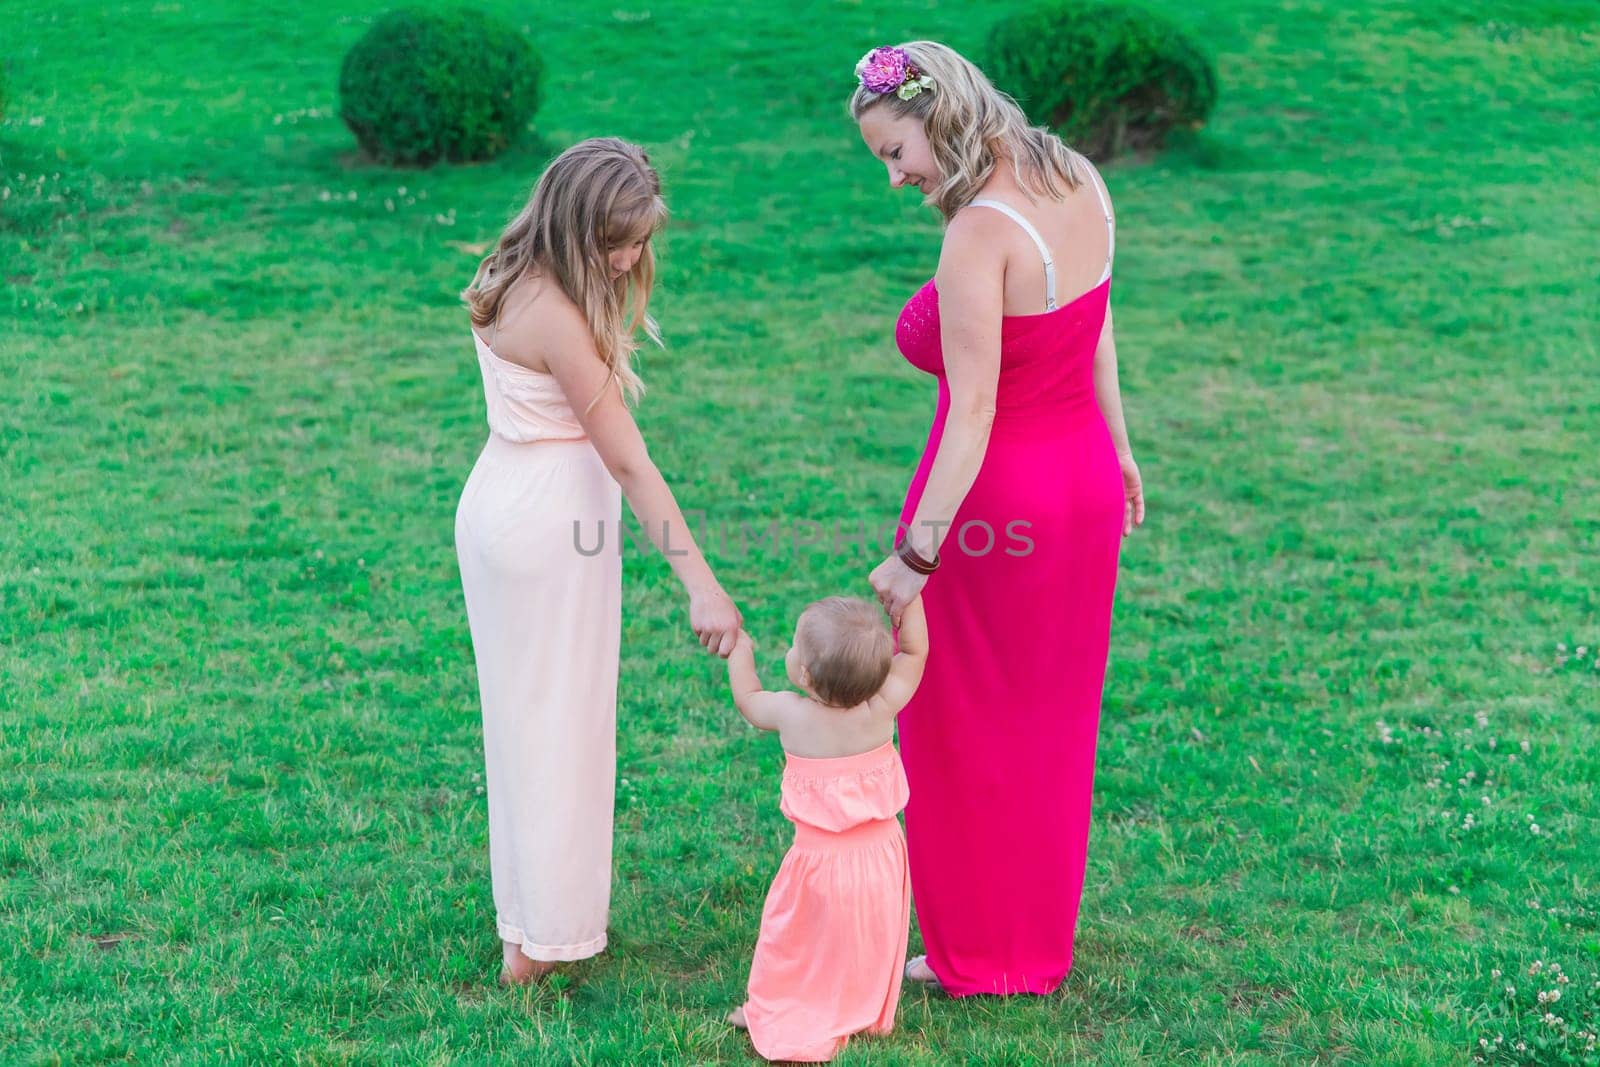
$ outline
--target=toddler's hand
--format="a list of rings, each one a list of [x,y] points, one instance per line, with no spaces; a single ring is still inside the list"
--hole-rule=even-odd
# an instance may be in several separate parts
[[[734,651],[747,647],[753,652],[756,646],[754,641],[747,630],[741,628],[738,634],[735,642]]]

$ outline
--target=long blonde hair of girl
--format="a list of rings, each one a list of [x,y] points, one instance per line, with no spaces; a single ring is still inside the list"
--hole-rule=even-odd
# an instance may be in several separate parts
[[[656,271],[651,239],[668,216],[658,177],[643,148],[616,138],[594,138],[577,143],[560,154],[541,175],[527,204],[503,231],[494,250],[483,259],[470,286],[463,293],[474,326],[481,329],[497,322],[508,293],[522,280],[539,272],[553,278],[563,291],[584,313],[600,357],[609,370],[604,389],[619,380],[629,401],[637,401],[644,385],[630,363],[640,329],[659,346],[659,329],[647,309]],[[608,253],[641,240],[647,244],[630,273],[613,280]]]
[[[995,87],[977,66],[946,45],[931,41],[913,41],[899,45],[914,66],[933,80],[934,88],[902,100],[893,91],[880,95],[858,85],[848,103],[852,118],[858,122],[870,107],[888,107],[895,117],[913,116],[921,122],[942,179],[926,196],[947,221],[976,197],[1002,156],[1009,157],[1015,179],[1029,196],[1059,199],[1078,187],[1081,178],[1071,149],[1046,128],[1031,125],[1015,100]]]

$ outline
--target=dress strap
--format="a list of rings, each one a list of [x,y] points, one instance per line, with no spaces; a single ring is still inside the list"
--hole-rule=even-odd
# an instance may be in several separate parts
[[[1047,246],[1036,228],[1015,209],[999,201],[990,199],[977,199],[970,202],[971,206],[986,207],[997,210],[1011,218],[1029,235],[1037,247],[1042,258],[1045,271],[1047,291],[1046,311],[1056,310],[1056,285],[1053,261]]]
[[[1108,233],[1108,247],[1102,281],[1110,276],[1112,261],[1114,255],[1115,239],[1114,220],[1106,194],[1101,187],[1100,180],[1091,166],[1086,168],[1089,183],[1093,188],[1101,206]]]

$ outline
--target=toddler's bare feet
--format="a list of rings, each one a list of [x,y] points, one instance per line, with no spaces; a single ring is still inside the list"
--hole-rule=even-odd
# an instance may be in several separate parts
[[[519,946],[511,942],[503,941],[503,969],[498,980],[504,985],[529,985],[550,973],[557,968],[557,962],[534,960],[523,954]]]
[[[725,1020],[731,1025],[741,1030],[748,1029],[743,1007],[740,1006],[729,1013]]]

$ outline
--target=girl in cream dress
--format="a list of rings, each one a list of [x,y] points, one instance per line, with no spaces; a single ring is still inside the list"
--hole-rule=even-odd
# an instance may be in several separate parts
[[[480,688],[484,732],[493,896],[506,982],[525,982],[604,949],[609,906],[621,596],[621,502],[625,497],[653,544],[666,553],[688,596],[691,627],[704,647],[725,658],[732,650],[742,620],[695,544],[674,497],[650,458],[628,407],[642,389],[630,362],[638,327],[658,337],[646,310],[655,272],[650,240],[666,217],[658,177],[640,147],[604,137],[581,142],[561,154],[543,173],[527,205],[508,226],[466,290],[491,432],[463,491],[456,515],[456,544]]]

